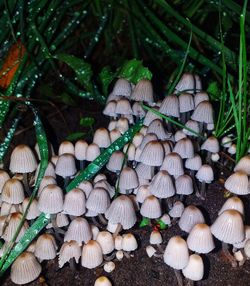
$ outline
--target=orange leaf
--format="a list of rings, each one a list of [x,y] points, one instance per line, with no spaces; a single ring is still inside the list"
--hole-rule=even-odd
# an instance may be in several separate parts
[[[13,78],[15,73],[18,68],[23,57],[25,52],[25,48],[21,41],[18,41],[18,42],[12,45],[4,62],[1,69],[0,70],[0,87],[4,89],[6,89],[10,84]]]

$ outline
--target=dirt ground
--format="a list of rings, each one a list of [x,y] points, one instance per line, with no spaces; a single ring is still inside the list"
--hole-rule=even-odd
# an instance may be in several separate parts
[[[68,264],[59,270],[57,259],[47,262],[43,262],[43,270],[41,278],[27,285],[34,286],[43,286],[47,285],[52,286],[90,286],[94,285],[95,279],[101,275],[105,275],[109,277],[114,286],[130,286],[128,285],[148,286],[177,285],[177,281],[174,274],[173,270],[164,263],[162,258],[148,257],[145,250],[146,246],[149,245],[149,238],[152,227],[140,228],[137,226],[130,231],[136,236],[139,246],[130,259],[124,257],[122,261],[114,260],[116,267],[112,273],[105,273],[102,266],[93,270],[89,270],[79,266],[77,270],[71,270]],[[244,266],[233,269],[221,254],[221,247],[220,242],[216,241],[216,249],[211,253],[202,256],[205,266],[205,274],[203,280],[195,284],[198,285],[216,285],[221,286],[250,285],[249,279],[250,271],[250,262],[247,260]],[[79,120],[80,116],[92,116],[96,118],[96,123],[94,127],[98,126],[105,125],[103,118],[98,115],[101,109],[94,104],[88,104],[88,106],[62,109],[62,114],[68,123],[69,128],[61,124],[62,118],[57,115],[53,115],[53,110],[47,112],[46,109],[42,110],[42,114],[47,117],[47,123],[49,123],[49,137],[54,136],[54,143],[55,145],[62,140],[71,132],[79,131]],[[206,223],[211,224],[217,216],[218,212],[225,200],[223,189],[221,182],[219,184],[219,178],[225,175],[218,171],[215,183],[209,185],[206,200],[202,201],[193,195],[188,197],[186,204],[194,204],[199,207],[205,217]],[[31,128],[30,120],[26,120],[19,130],[23,130],[16,136],[13,143],[26,143],[34,145],[35,140],[34,133]],[[188,235],[179,229],[177,224],[162,232],[164,248],[171,236],[178,234],[185,238]],[[0,285],[5,286],[15,285],[11,281],[7,272]],[[242,197],[245,207],[245,212],[249,213],[249,207],[250,203],[249,196]],[[245,223],[250,225],[250,217],[246,217]],[[89,110],[85,114],[83,110]],[[187,284],[187,279],[184,283]]]

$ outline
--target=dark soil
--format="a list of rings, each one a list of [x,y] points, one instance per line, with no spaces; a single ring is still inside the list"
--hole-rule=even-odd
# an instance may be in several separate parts
[[[93,286],[96,278],[102,275],[108,276],[115,286],[131,285],[148,286],[177,285],[177,281],[174,274],[173,270],[164,263],[163,259],[154,257],[150,258],[147,255],[145,249],[149,242],[149,238],[152,227],[147,227],[142,229],[137,226],[130,231],[137,237],[139,245],[138,250],[133,253],[133,257],[129,259],[124,257],[122,261],[114,261],[116,266],[115,270],[109,274],[104,271],[102,266],[92,270],[78,266],[78,269],[74,271],[70,269],[69,265],[65,265],[62,269],[59,269],[57,259],[43,263],[43,269],[42,276],[37,280],[29,284],[31,286],[43,286],[47,285],[52,286],[66,286],[70,285]],[[205,275],[202,281],[199,282],[195,285],[221,285],[226,286],[243,285],[250,285],[249,279],[250,271],[250,261],[246,261],[244,266],[236,268],[232,268],[228,261],[222,255],[220,242],[217,241],[217,247],[213,252],[203,256],[203,260],[205,265]],[[50,131],[50,137],[55,145],[66,137],[71,132],[79,131],[79,120],[80,116],[94,116],[96,119],[96,126],[105,126],[105,123],[100,115],[100,109],[94,102],[82,108],[65,108],[61,111],[63,116],[67,122],[68,127],[62,123],[62,117],[55,115],[47,116],[55,112],[50,108],[49,110],[42,108],[42,115],[47,118],[47,127]],[[225,200],[223,186],[220,177],[223,179],[224,175],[218,170],[216,183],[209,185],[206,200],[201,202],[196,196],[191,196],[187,199],[186,204],[194,204],[199,207],[202,211],[208,224],[212,223],[217,216],[218,212]],[[30,118],[23,122],[23,132],[16,136],[14,143],[18,144],[23,143],[27,143],[34,146],[35,142],[35,136],[33,131],[29,127],[26,132],[25,129],[31,125]],[[187,234],[181,231],[177,224],[161,232],[164,240],[164,247],[173,235],[181,235],[185,238]],[[1,285],[6,286],[14,285],[9,278],[9,273],[6,274]],[[244,196],[243,201],[245,205],[245,212],[248,213],[249,207],[249,196]],[[250,224],[250,218],[247,217],[245,223]],[[83,110],[90,110],[83,113]]]

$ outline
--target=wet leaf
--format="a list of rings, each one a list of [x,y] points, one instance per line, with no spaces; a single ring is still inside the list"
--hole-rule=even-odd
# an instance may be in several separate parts
[[[135,59],[125,62],[124,64],[119,71],[118,76],[119,77],[125,78],[129,81],[133,82],[135,85],[139,80],[143,79],[146,79],[151,80],[152,78],[152,74],[149,69],[143,66],[142,61],[140,61]]]
[[[214,81],[210,83],[207,89],[207,91],[209,95],[212,100],[219,100],[221,95],[221,90],[220,90],[217,82]]]
[[[87,91],[92,91],[92,84],[91,80],[93,75],[93,72],[90,64],[89,64],[82,59],[79,58],[72,55],[64,54],[59,54],[54,57],[57,59],[64,62],[65,63],[73,69],[80,83],[84,86]]]
[[[87,134],[83,132],[75,132],[73,133],[72,133],[66,137],[66,140],[71,141],[76,141],[80,139],[84,139],[82,138]]]
[[[91,117],[82,117],[80,120],[80,125],[84,127],[89,127],[93,126],[94,122],[95,124],[95,119]]]
[[[104,94],[106,97],[108,93],[108,87],[113,79],[115,78],[116,74],[117,73],[112,72],[110,68],[111,67],[104,67],[101,71],[99,75],[99,79],[101,83],[103,95]]]

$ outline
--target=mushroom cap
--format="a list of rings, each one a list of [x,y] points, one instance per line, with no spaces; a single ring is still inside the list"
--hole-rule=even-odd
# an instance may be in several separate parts
[[[100,245],[102,249],[103,255],[111,253],[114,249],[115,248],[115,244],[114,239],[111,233],[107,231],[100,231],[97,236],[96,240]]]
[[[183,92],[185,93],[181,93],[178,98],[179,98],[179,101],[180,113],[183,113],[191,111],[194,109],[194,102],[193,95],[189,93]]]
[[[12,173],[30,173],[36,170],[37,166],[37,162],[34,154],[30,147],[26,145],[22,144],[15,147],[11,154],[10,160],[10,164],[9,168]]]
[[[161,113],[168,116],[175,117],[179,118],[180,117],[179,102],[178,98],[176,95],[172,94],[167,96],[166,96],[162,102],[160,106],[159,111]]]
[[[177,176],[177,177],[184,174],[183,163],[182,159],[179,154],[175,153],[176,152],[172,152],[166,155],[161,167],[160,166],[160,170],[166,170],[170,175]]]
[[[165,250],[163,258],[164,258],[164,262],[171,267],[178,270],[182,269],[187,266],[189,260],[189,256],[187,244],[185,240],[179,236],[173,236],[168,242],[168,243]]]
[[[98,266],[102,263],[103,259],[102,250],[100,245],[97,241],[91,240],[88,243],[83,246],[82,250],[81,265],[89,269],[92,269]]]
[[[65,197],[63,207],[63,212],[70,215],[76,216],[80,216],[84,214],[86,210],[85,205],[85,196],[84,192],[80,189],[79,188],[75,188],[73,189],[65,195]]]
[[[97,144],[100,148],[106,148],[110,145],[111,141],[110,139],[109,132],[106,128],[99,128],[95,131],[93,139],[93,143]]]
[[[16,259],[11,267],[11,273],[10,275],[11,279],[14,283],[19,285],[28,283],[38,278],[42,270],[41,266],[36,259],[33,253],[25,251]]]
[[[62,189],[58,186],[54,184],[50,184],[46,186],[45,186],[42,191],[38,200],[38,209],[42,212],[51,214],[55,214],[61,212],[63,209],[63,193]]]
[[[105,217],[112,223],[120,223],[124,229],[128,229],[132,227],[136,222],[136,215],[133,203],[127,196],[123,195],[122,195],[117,198],[113,200],[110,206],[106,212],[105,213]]]
[[[86,158],[86,154],[88,146],[88,143],[84,140],[78,140],[75,144],[74,153],[77,160],[85,160]]]
[[[142,79],[140,80],[139,80],[133,90],[131,95],[131,99],[135,101],[142,101],[150,103],[154,101],[153,94],[153,87],[151,81],[147,79]]]
[[[209,136],[201,146],[201,150],[205,150],[212,153],[218,153],[220,148],[219,147],[219,142],[217,138],[213,136]]]
[[[187,278],[193,281],[198,281],[202,280],[204,273],[204,266],[203,261],[200,255],[196,254],[192,254],[191,256],[190,254],[189,260],[187,266],[183,269],[182,270],[183,275]]]
[[[64,241],[69,241],[73,240],[77,241],[80,246],[82,243],[82,242],[86,243],[91,240],[92,236],[92,232],[88,222],[85,218],[79,217],[78,217],[71,221],[71,222],[66,232],[64,237]]]
[[[205,164],[201,166],[195,176],[200,182],[211,183],[214,179],[214,175],[212,167],[209,165]]]
[[[75,163],[75,159],[73,155],[68,153],[64,153],[59,156],[59,157],[56,164],[55,173],[60,176],[64,178],[73,176],[76,172],[77,171]]]
[[[139,159],[140,161],[141,162],[147,165],[152,166],[161,166],[164,158],[164,151],[163,147],[161,143],[157,141],[152,141],[148,143],[147,143],[143,149]]]
[[[72,142],[68,141],[65,141],[61,142],[61,143],[59,147],[58,154],[59,156],[63,154],[70,154],[74,156],[75,151],[74,150],[74,146]]]
[[[180,140],[179,140],[176,144],[173,150],[173,152],[175,152],[179,154],[183,159],[192,158],[194,157],[194,147],[192,141],[188,138],[184,138]]]
[[[241,215],[238,211],[234,210],[230,209],[232,210],[226,210],[218,216],[214,223],[212,224],[211,229],[212,234],[218,239],[226,243],[232,244],[240,242],[244,240],[245,234],[243,220]]]
[[[232,193],[239,195],[245,195],[250,193],[250,190],[248,177],[246,173],[242,171],[237,171],[230,176],[229,176],[225,182],[225,188],[231,192]]]
[[[108,208],[110,204],[110,197],[108,193],[104,188],[94,187],[95,188],[91,191],[86,203],[86,208],[91,211],[98,214],[105,213],[105,212]]]
[[[185,174],[180,176],[175,180],[176,193],[179,194],[185,195],[189,195],[193,193],[193,182],[192,178],[188,175]]]
[[[123,78],[119,78],[115,83],[114,87],[113,88],[112,94],[117,97],[117,96],[130,97],[132,90],[131,84],[130,83],[127,79]]]
[[[188,205],[184,210],[180,219],[178,223],[180,228],[184,231],[188,232],[189,233],[196,224],[201,223],[205,223],[205,221],[204,217],[202,213],[197,207],[193,205]]]
[[[133,251],[137,249],[138,245],[134,235],[130,233],[128,233],[123,235],[122,244],[122,250],[127,251]]]
[[[244,207],[243,203],[239,197],[234,196],[229,198],[228,198],[223,205],[218,213],[218,216],[226,210],[232,209],[236,210],[243,215],[244,215]]]
[[[188,236],[187,240],[187,244],[190,250],[191,250],[198,253],[208,253],[214,249],[215,247],[212,234],[209,226],[205,224],[196,224],[192,229]]]
[[[96,279],[94,286],[112,286],[111,282],[110,281],[107,277],[103,276],[100,276],[100,277]]]
[[[159,171],[153,178],[148,188],[149,188],[150,193],[158,198],[167,198],[172,197],[175,193],[176,192],[175,189],[171,176],[169,175],[167,171],[161,170],[163,171]]]
[[[76,241],[72,240],[70,241],[64,242],[60,249],[58,261],[59,263],[59,268],[62,268],[64,264],[70,260],[72,258],[74,258],[77,264],[79,260],[81,255],[81,249],[79,245]]]
[[[242,171],[246,173],[248,175],[250,175],[250,155],[245,155],[247,156],[242,157],[236,165],[234,169],[235,173],[237,171]]]
[[[196,107],[191,117],[191,119],[196,121],[208,124],[212,124],[214,123],[213,116],[213,109],[212,104],[208,101],[201,101]]]
[[[160,217],[162,212],[161,210],[161,206],[159,201],[155,196],[151,195],[152,196],[147,197],[142,204],[140,211],[141,215],[148,218],[153,219],[159,218]]]

